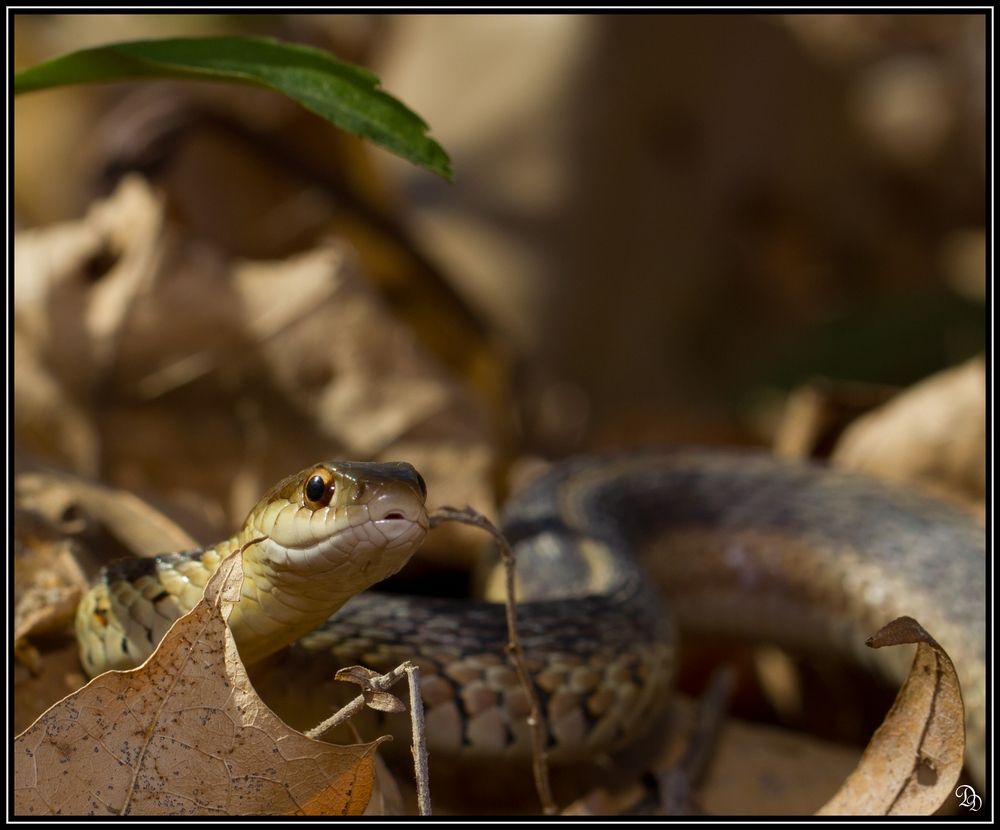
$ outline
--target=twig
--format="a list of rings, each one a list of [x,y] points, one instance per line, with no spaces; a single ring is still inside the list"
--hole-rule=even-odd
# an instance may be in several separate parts
[[[409,661],[405,661],[390,672],[380,675],[362,666],[353,666],[338,671],[335,679],[357,683],[364,691],[322,723],[305,733],[307,737],[318,739],[328,730],[345,722],[368,706],[381,712],[402,712],[406,706],[386,691],[406,675],[408,679],[411,719],[412,749],[414,760],[419,815],[426,816],[432,815],[430,794],[425,721],[419,682],[419,668]]]
[[[547,753],[545,749],[546,737],[546,725],[534,686],[526,667],[517,629],[516,618],[515,573],[516,560],[506,538],[486,517],[469,507],[460,510],[449,507],[441,507],[430,518],[430,527],[435,527],[444,522],[453,521],[477,527],[490,533],[499,543],[505,567],[506,583],[506,615],[508,634],[507,652],[524,688],[529,704],[528,722],[532,739],[534,779],[544,813],[548,815],[556,815],[558,810],[552,795],[548,771]]]
[[[307,737],[318,740],[321,736],[331,729],[341,724],[363,710],[368,699],[364,693],[356,697],[326,720],[304,733]],[[409,663],[405,662],[386,674],[373,676],[368,682],[371,688],[376,691],[385,691],[399,681],[406,673],[406,669]]]
[[[409,686],[412,738],[411,751],[413,755],[417,793],[418,809],[421,816],[431,816],[432,812],[429,789],[428,757],[424,719],[424,712],[419,683],[419,668],[408,661],[404,664],[409,680]]]
[[[656,773],[662,815],[673,816],[690,814],[691,793],[704,774],[715,746],[729,706],[735,680],[733,669],[726,667],[713,672],[708,689],[698,709],[695,728],[687,743],[687,748],[681,758],[667,770]]]

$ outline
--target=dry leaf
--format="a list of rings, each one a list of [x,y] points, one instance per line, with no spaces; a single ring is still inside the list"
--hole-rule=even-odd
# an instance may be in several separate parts
[[[64,459],[75,469],[92,473],[98,470],[99,440],[96,428],[82,407],[71,398],[70,392],[45,364],[40,354],[36,352],[30,340],[15,326],[13,351],[15,387],[14,404],[14,418],[16,434],[19,442],[44,454]]]
[[[722,726],[703,780],[695,783],[692,810],[712,816],[805,816],[830,797],[844,777],[856,766],[861,751],[793,730],[751,722],[728,716]],[[564,810],[565,815],[617,815],[659,812],[658,797],[636,772],[631,780],[610,782],[606,780]],[[675,768],[686,751],[705,703],[677,693],[671,703],[670,728],[666,730],[651,753],[656,756],[644,766],[658,777]]]
[[[495,515],[492,476],[497,457],[492,431],[483,405],[447,372],[406,326],[401,324],[367,282],[347,244],[334,242],[280,262],[241,263],[233,271],[232,280],[246,315],[245,323],[283,400],[314,424],[320,438],[335,444],[345,456],[389,460],[404,458],[418,467],[427,482],[433,507],[448,503],[472,503]],[[482,539],[463,529],[449,528],[420,553],[449,565],[468,566]]]
[[[76,560],[73,542],[65,538],[58,528],[36,513],[17,505],[14,512],[14,640],[18,641],[34,635],[51,633],[71,624],[79,598],[87,586],[87,581]]]
[[[355,665],[336,671],[335,680],[353,683],[361,687],[365,703],[368,707],[377,711],[388,713],[400,713],[406,711],[406,705],[394,695],[386,691],[376,688],[371,681],[382,676],[378,673],[359,665]]]
[[[79,471],[100,472],[107,483],[160,497],[184,508],[214,535],[231,531],[271,482],[320,458],[405,459],[419,463],[432,493],[459,492],[486,506],[493,504],[494,429],[485,407],[392,311],[361,270],[349,246],[337,239],[280,261],[234,261],[224,252],[179,233],[150,186],[130,177],[79,221],[18,235],[16,268],[17,442],[21,450],[55,458]],[[184,545],[160,542],[156,552]],[[453,550],[451,540],[436,547]]]
[[[860,416],[890,399],[897,390],[893,387],[866,383],[835,381],[822,378],[815,378],[793,390],[786,399],[772,438],[773,452],[780,457],[798,459],[825,457],[838,437],[849,424]]]
[[[963,767],[965,747],[964,709],[959,682],[950,658],[932,637],[913,618],[901,617],[888,624],[867,642],[873,647],[917,643],[917,652],[909,674],[882,726],[876,731],[857,768],[847,779],[838,793],[818,811],[817,815],[932,815],[952,794]]]
[[[561,811],[560,815],[573,817],[590,816],[616,816],[625,815],[636,808],[649,797],[648,789],[636,782],[621,792],[613,792],[601,787],[596,788],[571,803]]]
[[[901,394],[892,401],[858,420],[844,433],[832,455],[834,464],[888,478],[924,484],[983,510],[986,478],[986,369],[982,358],[978,357],[958,367],[936,374]]]
[[[321,432],[359,457],[378,457],[400,441],[439,442],[445,436],[449,446],[487,448],[490,435],[485,412],[472,395],[443,370],[407,327],[400,324],[364,279],[349,248],[342,243],[332,243],[281,262],[240,264],[233,272],[233,284],[246,312],[246,326],[259,348],[274,381],[287,401],[314,420]]]
[[[376,755],[375,772],[376,784],[370,800],[364,812],[364,816],[399,816],[407,814],[403,797],[399,784],[380,755]]]
[[[805,816],[830,796],[856,764],[860,753],[857,749],[828,741],[797,731],[730,718],[722,728],[719,746],[696,799],[707,814],[715,816]]]
[[[376,743],[342,747],[311,740],[284,725],[258,698],[250,685],[225,619],[243,580],[239,554],[228,558],[206,586],[206,596],[191,612],[177,621],[148,661],[136,670],[104,673],[50,709],[15,741],[15,814],[20,815],[139,815],[358,814],[365,809],[372,791]]]
[[[34,665],[16,661],[9,676],[14,706],[12,730],[14,735],[26,729],[56,702],[81,688],[88,681],[80,665],[79,648],[74,637],[67,636],[57,639],[48,639],[38,645],[38,658]]]
[[[178,525],[131,493],[118,489],[106,487],[72,475],[49,472],[26,472],[18,475],[15,481],[15,490],[18,503],[39,513],[55,524],[65,524],[70,515],[74,524],[95,522],[108,532],[127,552],[137,556],[151,556],[171,550],[188,550],[197,546],[195,540]]]
[[[15,247],[14,292],[15,324],[35,354],[47,356],[47,365],[69,390],[81,391],[102,378],[112,364],[123,323],[137,297],[150,289],[163,249],[156,242],[161,230],[163,206],[141,180],[133,177],[125,180],[111,199],[95,203],[84,220],[18,233]]]

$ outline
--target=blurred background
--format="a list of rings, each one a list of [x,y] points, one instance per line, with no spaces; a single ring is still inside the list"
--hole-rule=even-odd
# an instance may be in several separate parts
[[[328,450],[383,457],[430,442],[451,447],[432,479],[462,461],[483,487],[443,487],[445,496],[479,495],[486,504],[510,486],[510,461],[526,455],[553,457],[596,447],[691,443],[775,444],[791,393],[805,384],[850,382],[835,395],[852,413],[884,400],[894,391],[984,350],[986,325],[986,35],[983,15],[839,15],[450,15],[17,15],[13,32],[17,68],[96,43],[185,34],[257,34],[317,45],[378,72],[384,87],[421,115],[453,159],[453,185],[345,135],[275,94],[223,85],[155,82],[71,88],[19,97],[15,104],[15,215],[24,239],[80,219],[133,175],[158,207],[149,244],[167,248],[151,282],[97,331],[89,322],[74,340],[68,332],[125,250],[112,244],[75,252],[73,279],[18,266],[19,331],[33,333],[33,363],[59,393],[20,410],[18,447],[134,489],[173,482],[220,495],[210,526],[230,524],[273,475]],[[305,346],[282,381],[260,384],[260,365],[242,372],[233,355],[251,352],[247,312],[252,303],[231,287],[240,264],[289,262],[332,242],[345,247],[370,295],[434,381],[450,388],[445,400],[396,418],[391,411],[427,391],[377,385],[376,371],[413,377],[397,346],[362,370],[349,354],[371,356],[368,342],[342,337],[333,370],[314,357],[332,344]],[[269,454],[271,459],[240,495],[230,491],[232,462]],[[219,475],[169,469],[182,456],[218,457]],[[170,435],[191,412],[212,413],[215,428],[194,425],[174,447]],[[379,387],[355,393],[330,391],[351,368]],[[49,309],[24,312],[28,286],[43,283]],[[357,439],[346,421],[396,424]],[[319,391],[274,414],[309,383]],[[325,426],[313,417],[335,405],[345,407]],[[303,275],[294,290],[307,293],[323,278]],[[280,297],[293,278],[274,276],[272,290]],[[44,336],[24,320],[49,318]],[[81,416],[75,432],[63,423],[69,411]],[[63,318],[50,323],[59,291]]]

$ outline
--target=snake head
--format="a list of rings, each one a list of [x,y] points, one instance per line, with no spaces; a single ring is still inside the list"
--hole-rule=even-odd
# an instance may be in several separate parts
[[[321,462],[281,481],[263,497],[248,517],[246,527],[255,535],[268,538],[276,547],[287,551],[312,552],[322,558],[336,559],[338,554],[355,555],[377,550],[407,549],[406,557],[388,575],[395,572],[423,540],[429,524],[425,503],[427,486],[414,467],[408,463],[338,462]],[[278,560],[285,559],[278,550]]]
[[[322,462],[284,479],[272,488],[249,514],[239,539],[244,548],[244,579],[241,601],[235,605],[230,622],[245,661],[251,662],[304,635],[357,594],[400,570],[421,544],[430,525],[425,504],[426,487],[420,474],[408,463]]]
[[[397,572],[421,544],[430,525],[425,505],[426,487],[420,474],[408,463],[322,462],[285,479],[273,487],[251,512],[244,527],[247,538],[257,540],[248,558],[266,570],[272,580],[329,580],[335,583],[336,594],[348,597]]]

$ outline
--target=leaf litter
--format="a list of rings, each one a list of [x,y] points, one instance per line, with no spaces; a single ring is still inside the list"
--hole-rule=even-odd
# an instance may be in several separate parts
[[[14,741],[14,811],[16,815],[356,815],[366,809],[374,784],[377,741],[343,747],[312,740],[286,726],[260,701],[249,682],[225,620],[243,581],[239,554],[227,559],[208,583],[203,601],[174,624],[148,662],[131,671],[104,673],[51,708]]]

